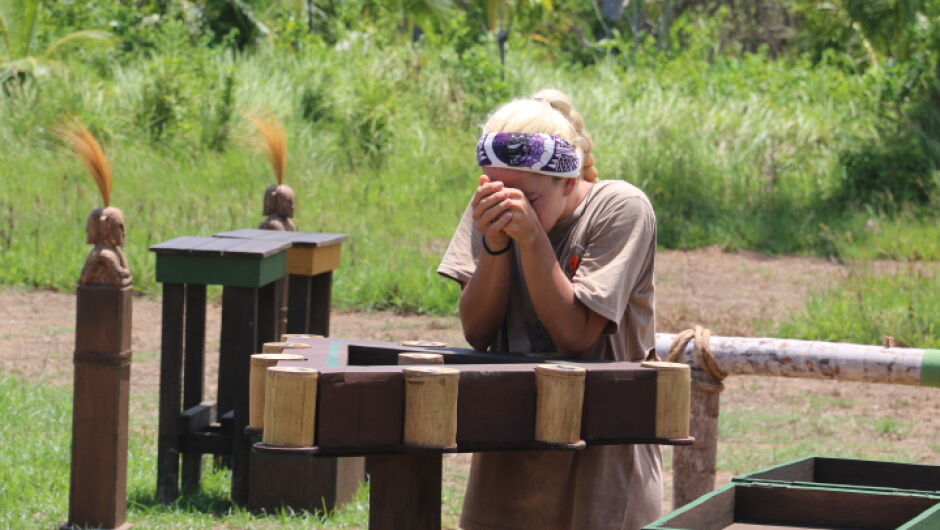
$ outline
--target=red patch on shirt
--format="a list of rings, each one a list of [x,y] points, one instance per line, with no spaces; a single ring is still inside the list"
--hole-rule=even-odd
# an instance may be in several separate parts
[[[581,255],[573,254],[568,258],[567,263],[567,274],[569,278],[574,276],[579,267],[581,263]]]

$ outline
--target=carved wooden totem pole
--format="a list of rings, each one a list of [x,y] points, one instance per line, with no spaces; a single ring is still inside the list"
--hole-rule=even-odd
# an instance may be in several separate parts
[[[77,291],[76,342],[74,362],[73,424],[69,520],[64,527],[126,528],[126,485],[129,384],[131,358],[132,276],[121,248],[124,243],[125,226],[122,211],[109,205],[113,178],[110,165],[100,145],[86,128],[77,123],[59,130],[59,136],[72,147],[76,155],[89,169],[101,193],[104,205],[93,210],[86,224],[87,243],[94,245],[86,260]]]
[[[263,205],[263,213],[266,217],[259,227],[262,229],[288,231],[296,231],[296,227],[292,219],[294,212],[296,195],[292,189],[284,183],[287,160],[287,143],[286,134],[283,124],[275,118],[258,114],[251,114],[247,117],[258,127],[261,137],[256,143],[257,147],[266,155],[272,165],[278,184],[269,186],[264,192]]]

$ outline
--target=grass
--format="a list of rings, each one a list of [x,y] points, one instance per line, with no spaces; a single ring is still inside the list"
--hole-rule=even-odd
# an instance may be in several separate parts
[[[630,180],[648,192],[658,213],[660,244],[668,248],[689,248],[709,244],[779,253],[859,253],[870,247],[865,222],[855,214],[821,206],[820,199],[836,192],[842,180],[839,154],[862,138],[877,136],[876,81],[829,67],[771,60],[760,55],[708,63],[692,55],[650,64],[633,64],[617,56],[583,68],[539,60],[538,50],[520,48],[510,55],[504,83],[487,83],[501,76],[496,54],[484,45],[459,55],[446,44],[384,45],[363,37],[340,49],[309,43],[299,54],[275,46],[239,56],[211,48],[172,48],[100,69],[77,65],[31,83],[24,97],[0,97],[0,139],[7,148],[0,162],[0,284],[71,289],[88,249],[82,232],[86,215],[100,201],[87,173],[57,145],[49,130],[74,113],[101,138],[116,170],[112,203],[124,210],[128,224],[127,252],[138,290],[155,293],[154,260],[148,246],[182,235],[202,235],[259,224],[262,189],[274,181],[264,158],[244,145],[253,130],[240,113],[266,106],[286,121],[290,148],[287,181],[298,193],[297,225],[303,230],[349,233],[334,291],[339,307],[453,314],[459,294],[458,287],[433,273],[472,192],[478,171],[471,156],[479,122],[493,105],[544,86],[557,86],[573,95],[595,138],[601,177]],[[886,255],[931,259],[937,256],[934,217],[926,209],[921,217],[881,220]],[[889,247],[893,232],[918,234],[908,242]],[[231,103],[224,105],[226,85],[231,87]]]
[[[900,345],[919,348],[940,348],[940,273],[913,264],[902,265],[894,272],[881,272],[859,265],[838,285],[828,291],[814,294],[801,313],[794,315],[774,330],[769,331],[771,336],[799,338],[809,340],[852,342],[862,344],[881,344],[885,336],[893,336]]]

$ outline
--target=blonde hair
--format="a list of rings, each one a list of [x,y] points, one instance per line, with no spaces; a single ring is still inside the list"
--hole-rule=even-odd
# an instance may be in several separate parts
[[[560,137],[572,144],[583,158],[581,177],[585,180],[591,182],[597,181],[598,173],[594,166],[593,145],[592,137],[585,128],[583,119],[579,112],[575,109],[571,100],[566,94],[556,89],[542,89],[528,98],[515,99],[499,107],[492,112],[483,126],[483,133],[509,132],[528,133],[544,133]]]

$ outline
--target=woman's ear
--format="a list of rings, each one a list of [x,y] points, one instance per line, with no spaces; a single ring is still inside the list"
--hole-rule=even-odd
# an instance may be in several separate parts
[[[575,190],[577,183],[579,179],[575,178],[565,178],[563,185],[563,196],[567,196],[571,194]]]

